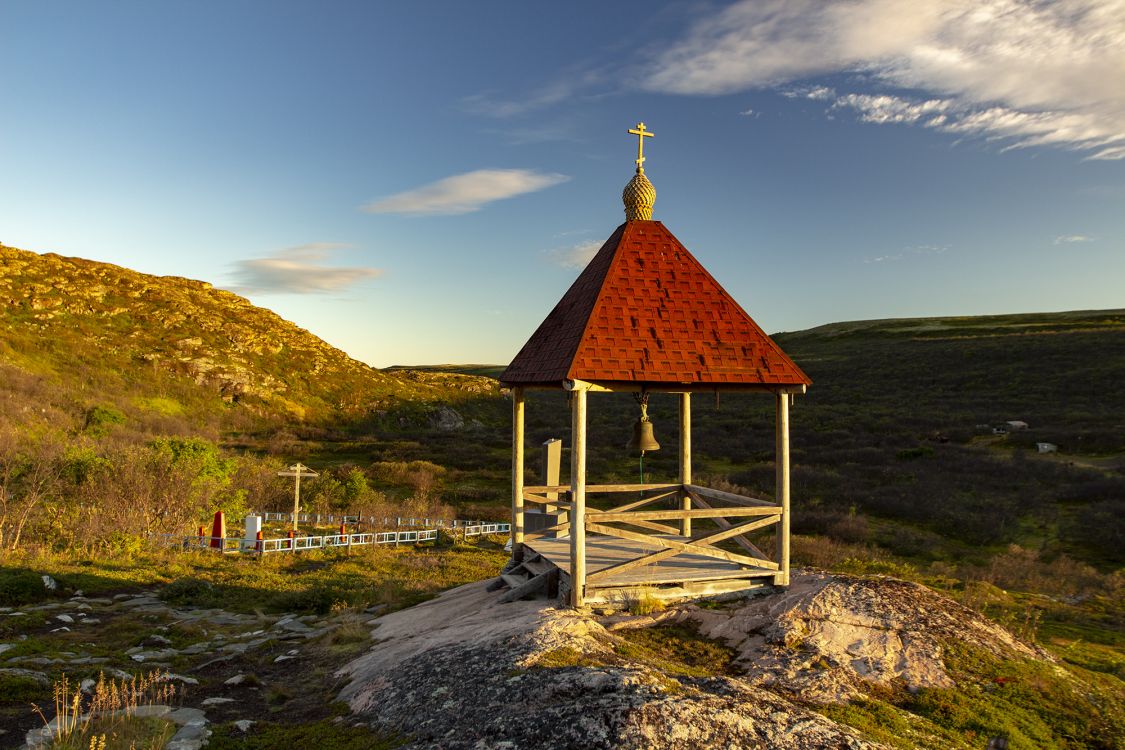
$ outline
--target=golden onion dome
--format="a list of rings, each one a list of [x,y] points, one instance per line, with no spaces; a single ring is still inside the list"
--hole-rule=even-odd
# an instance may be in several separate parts
[[[638,169],[635,175],[624,188],[622,196],[627,221],[640,220],[651,220],[656,196],[655,188],[645,175],[642,170]]]

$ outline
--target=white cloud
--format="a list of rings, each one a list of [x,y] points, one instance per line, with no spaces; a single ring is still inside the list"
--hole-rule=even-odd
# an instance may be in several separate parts
[[[567,247],[554,249],[546,251],[547,256],[552,262],[565,268],[582,269],[590,262],[604,243],[598,240],[589,240]]]
[[[917,245],[913,246],[908,246],[898,253],[865,258],[863,262],[868,264],[899,261],[914,256],[937,255],[945,253],[949,249],[949,245]]]
[[[1073,235],[1063,235],[1055,237],[1053,244],[1055,245],[1079,243],[1091,242],[1095,240],[1096,238],[1086,235],[1077,234]]]
[[[284,249],[269,257],[235,261],[232,276],[234,283],[229,289],[237,293],[277,293],[306,294],[329,293],[342,290],[364,279],[380,277],[384,272],[375,268],[329,266],[324,264],[331,252],[349,246],[341,243],[319,242]]]
[[[1120,152],[1125,146],[1111,145],[1122,137],[1103,128],[1096,118],[1074,113],[1050,112],[1026,113],[1002,107],[973,110],[955,99],[931,99],[923,101],[888,95],[850,94],[837,98],[831,109],[850,108],[859,112],[862,121],[880,124],[899,123],[916,124],[955,134],[1007,140],[1007,149],[1049,145],[1095,151],[1087,158],[1096,159],[1121,158],[1125,153],[1114,157],[1113,152]]]
[[[372,202],[362,207],[365,212],[413,215],[449,215],[475,212],[488,203],[543,189],[567,181],[570,177],[553,173],[540,173],[532,170],[518,169],[483,169],[445,178],[421,187]]]
[[[864,259],[864,263],[876,263],[901,260],[904,256],[901,254],[886,255],[867,258]]]
[[[694,25],[685,38],[658,57],[644,84],[648,89],[683,94],[721,94],[779,85],[840,72],[862,73],[877,84],[923,92],[922,97],[890,97],[890,102],[846,101],[855,93],[836,98],[866,114],[862,119],[872,122],[920,123],[955,133],[1007,140],[1012,147],[1045,145],[1085,150],[1092,159],[1125,159],[1125,15],[1125,0],[835,0],[744,0]],[[831,99],[831,90],[821,85],[782,91],[792,98]],[[917,112],[909,108],[927,104],[941,107],[940,112]]]
[[[861,120],[878,124],[895,123],[912,123],[929,116],[928,123],[943,120],[952,103],[947,100],[939,100],[933,99],[920,102],[914,102],[900,97],[885,95],[871,95],[849,94],[836,99],[832,108],[850,107],[859,111]]]
[[[814,100],[829,100],[835,98],[836,94],[835,90],[829,87],[823,86],[803,86],[792,88],[784,89],[780,92],[784,97],[792,99],[800,98]]]

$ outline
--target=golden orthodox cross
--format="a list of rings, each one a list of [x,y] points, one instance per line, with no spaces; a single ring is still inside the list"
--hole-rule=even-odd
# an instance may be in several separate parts
[[[643,172],[643,163],[645,159],[643,155],[643,149],[644,137],[655,137],[652,132],[646,131],[646,127],[644,123],[640,122],[635,129],[631,129],[627,132],[638,136],[638,157],[636,161],[638,172]]]

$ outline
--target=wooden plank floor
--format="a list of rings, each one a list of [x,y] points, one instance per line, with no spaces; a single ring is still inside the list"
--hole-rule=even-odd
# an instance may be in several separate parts
[[[591,588],[606,588],[652,584],[671,584],[688,582],[773,576],[775,571],[758,568],[745,568],[736,563],[696,554],[685,553],[644,566],[629,569],[617,575],[588,584]],[[587,574],[664,548],[655,545],[590,533],[586,538],[586,565]],[[542,555],[567,574],[570,569],[570,537],[556,538],[541,538],[526,542],[525,546]],[[685,537],[667,536],[671,540],[686,541]]]

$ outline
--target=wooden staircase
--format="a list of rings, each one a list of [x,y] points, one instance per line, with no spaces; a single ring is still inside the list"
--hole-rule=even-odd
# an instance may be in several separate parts
[[[512,561],[498,577],[487,585],[488,591],[497,591],[507,589],[500,599],[501,603],[511,602],[531,597],[537,597],[542,592],[547,598],[558,597],[560,569],[537,552],[526,550],[524,559],[519,562]]]

